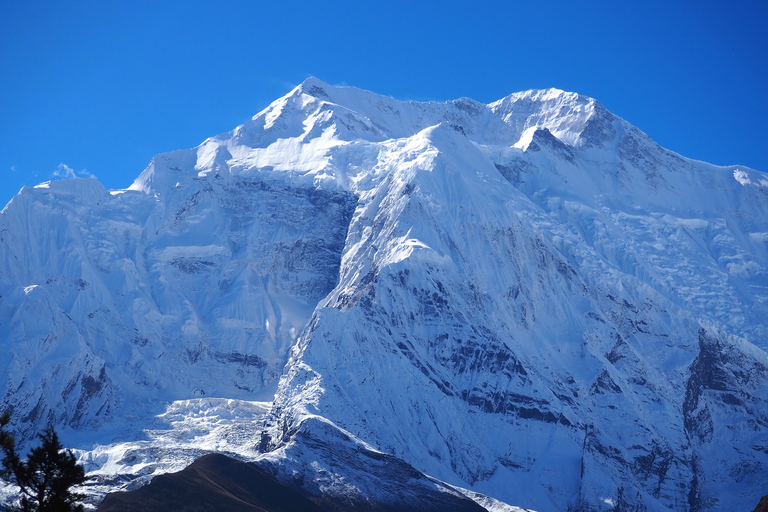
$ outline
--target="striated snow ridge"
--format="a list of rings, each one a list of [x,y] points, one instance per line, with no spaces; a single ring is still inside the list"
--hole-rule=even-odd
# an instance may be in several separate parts
[[[768,486],[768,182],[766,174],[739,166],[717,167],[672,153],[592,99],[555,89],[517,93],[487,105],[464,98],[444,103],[403,101],[310,78],[240,127],[207,140],[196,148],[157,155],[128,190],[106,191],[96,180],[61,180],[22,190],[0,214],[0,382],[4,382],[3,407],[10,408],[23,438],[50,421],[61,428],[98,480],[91,493],[144,483],[150,475],[178,469],[207,450],[272,464],[276,473],[331,492],[372,495],[375,486],[354,453],[381,453],[467,494],[488,509],[504,510],[503,502],[538,510],[730,510],[751,507]]]

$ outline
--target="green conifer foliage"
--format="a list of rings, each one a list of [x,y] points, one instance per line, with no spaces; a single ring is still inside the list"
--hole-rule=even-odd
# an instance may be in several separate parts
[[[21,460],[15,448],[15,440],[4,428],[11,419],[7,412],[0,416],[0,447],[4,455],[0,477],[9,482],[18,486],[22,496],[18,508],[12,509],[24,512],[79,512],[83,510],[83,505],[77,503],[85,496],[71,491],[72,487],[82,484],[86,479],[83,467],[78,465],[72,452],[63,448],[55,431],[51,426],[47,428],[38,436],[42,444],[30,450],[26,460]]]

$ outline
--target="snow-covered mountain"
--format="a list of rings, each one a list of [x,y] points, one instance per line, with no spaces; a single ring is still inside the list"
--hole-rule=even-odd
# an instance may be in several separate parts
[[[56,181],[21,190],[0,215],[0,376],[17,431],[28,436],[49,421],[62,428],[106,489],[162,471],[175,471],[206,451],[219,451],[270,464],[282,478],[337,492],[372,492],[350,455],[323,462],[314,442],[326,442],[345,453],[384,453],[451,485],[535,510],[750,510],[768,486],[768,175],[742,167],[717,167],[669,152],[594,100],[555,89],[517,93],[487,106],[466,98],[444,103],[407,102],[309,79],[247,123],[191,149],[158,155],[128,190],[107,191],[95,180]],[[504,505],[475,496],[490,508]]]

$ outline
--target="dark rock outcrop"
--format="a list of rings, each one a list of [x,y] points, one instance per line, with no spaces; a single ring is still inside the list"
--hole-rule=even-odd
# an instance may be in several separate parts
[[[198,512],[226,510],[230,512],[291,512],[295,511],[318,512],[324,510],[297,491],[275,480],[269,473],[255,465],[246,463],[218,454],[210,454],[200,458],[182,472],[156,476],[150,484],[133,491],[112,493],[107,496],[98,508],[98,512],[116,512],[141,510],[147,512],[157,511]]]
[[[753,512],[768,512],[768,495],[762,497],[756,508],[755,508]]]
[[[239,512],[363,512],[414,512],[425,509],[423,500],[414,500],[413,506],[399,504],[377,503],[372,500],[362,502],[331,495],[308,496],[305,490],[279,482],[270,472],[254,463],[247,463],[219,454],[208,454],[198,459],[183,471],[157,476],[148,485],[132,491],[108,494],[98,508],[98,512],[123,512],[140,510],[146,512],[212,512],[216,511]],[[480,512],[485,510],[470,499],[451,495],[434,503],[435,507],[427,508],[449,512]],[[419,473],[415,477],[425,477]],[[431,495],[425,499],[435,498]]]

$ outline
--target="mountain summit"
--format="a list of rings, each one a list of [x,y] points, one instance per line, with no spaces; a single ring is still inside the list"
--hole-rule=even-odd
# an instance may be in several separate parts
[[[538,510],[731,510],[752,508],[768,485],[768,175],[739,166],[719,167],[675,155],[592,99],[555,89],[516,93],[487,105],[465,98],[443,103],[402,101],[349,87],[332,87],[312,77],[242,125],[190,149],[157,155],[128,189],[107,191],[95,179],[54,181],[23,189],[0,214],[0,382],[4,383],[3,406],[11,411],[22,438],[51,423],[61,428],[99,483],[92,485],[94,495],[144,482],[153,474],[180,470],[203,453],[217,451],[264,464],[283,483],[361,503],[406,502],[414,488],[467,495],[489,510],[511,510],[503,502]],[[383,468],[398,468],[399,484],[380,485]]]

